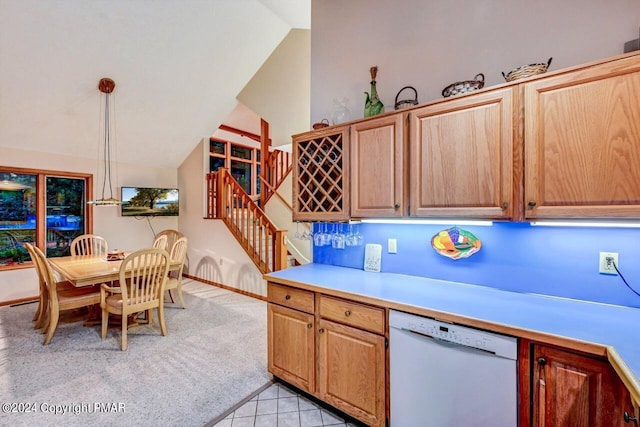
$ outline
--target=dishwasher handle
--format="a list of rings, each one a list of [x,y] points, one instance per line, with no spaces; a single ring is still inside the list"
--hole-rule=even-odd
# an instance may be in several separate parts
[[[415,335],[426,340],[429,340],[439,345],[451,348],[458,348],[463,349],[481,354],[490,355],[498,357],[504,357],[497,354],[495,352],[483,349],[473,346],[466,345],[447,340],[440,338],[434,337],[430,335],[424,334],[420,332],[408,329],[401,329],[401,330]]]

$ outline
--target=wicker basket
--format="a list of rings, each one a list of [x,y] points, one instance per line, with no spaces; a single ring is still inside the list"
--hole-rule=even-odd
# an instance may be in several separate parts
[[[328,119],[324,118],[319,122],[313,124],[312,126],[314,130],[316,130],[324,128],[329,126],[329,122]]]
[[[418,96],[417,91],[414,87],[410,86],[405,86],[398,92],[395,98],[395,110],[398,110],[411,107],[418,104]],[[406,89],[411,89],[414,93],[414,98],[412,99],[400,100],[399,102],[398,98],[401,92]]]
[[[474,80],[457,82],[450,85],[443,89],[442,94],[443,97],[447,97],[473,91],[480,89],[484,86],[484,74],[480,73],[474,77]]]
[[[548,70],[552,60],[550,57],[547,63],[540,63],[525,65],[517,68],[511,71],[506,74],[503,72],[502,74],[506,81],[509,82],[519,79],[525,78],[544,73]]]

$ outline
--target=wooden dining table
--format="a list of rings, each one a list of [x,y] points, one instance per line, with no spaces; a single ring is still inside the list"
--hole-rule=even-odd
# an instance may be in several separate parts
[[[69,256],[49,258],[50,265],[56,271],[66,280],[77,287],[87,286],[118,281],[122,260],[117,260],[109,261],[102,255],[78,255],[76,256]],[[175,261],[171,261],[170,270],[179,268],[179,262]]]
[[[80,255],[76,256],[53,257],[48,259],[51,266],[56,271],[66,280],[77,287],[87,286],[115,281],[119,280],[119,274],[122,260],[108,261],[104,256],[98,255]]]
[[[89,286],[104,283],[117,282],[119,279],[120,270],[123,260],[107,260],[104,255],[78,255],[74,256],[69,256],[48,258],[49,262],[53,269],[59,273],[62,277],[76,287]],[[139,319],[137,315],[133,315],[129,317],[129,328],[137,326],[142,323],[148,323],[150,319]],[[85,326],[92,326],[100,323],[100,318],[90,318],[85,321]],[[179,268],[180,263],[177,261],[170,261],[170,270]]]

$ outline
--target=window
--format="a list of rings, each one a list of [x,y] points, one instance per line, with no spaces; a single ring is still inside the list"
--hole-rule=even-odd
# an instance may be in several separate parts
[[[260,149],[226,141],[210,139],[210,172],[215,172],[221,167],[227,168],[236,181],[241,185],[247,194],[252,195],[259,195],[259,190],[258,179],[260,171]]]
[[[92,186],[92,175],[61,172],[0,167],[0,269],[8,269],[18,267],[31,261],[24,244],[29,243],[35,244],[43,250],[48,257],[70,255],[70,242],[77,236],[91,231],[90,220],[86,207],[86,201]]]

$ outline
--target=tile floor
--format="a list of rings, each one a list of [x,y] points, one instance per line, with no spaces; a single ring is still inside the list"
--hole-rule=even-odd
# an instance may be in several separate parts
[[[214,425],[214,427],[307,427],[318,426],[357,427],[361,425],[346,420],[339,415],[324,408],[280,383],[275,383],[253,396],[245,403],[235,409],[223,419]]]

